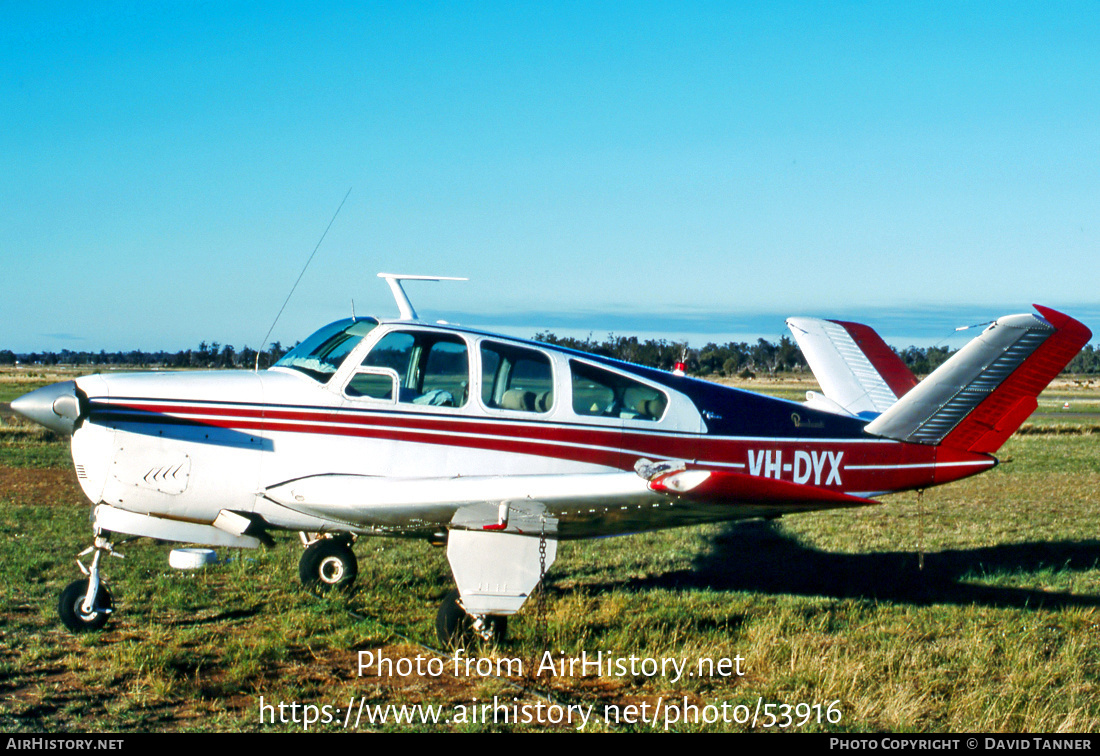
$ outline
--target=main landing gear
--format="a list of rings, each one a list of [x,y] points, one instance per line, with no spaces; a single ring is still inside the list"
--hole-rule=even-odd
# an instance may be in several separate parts
[[[499,615],[470,615],[463,606],[458,590],[452,590],[446,596],[440,606],[436,618],[436,630],[438,639],[444,647],[457,647],[475,637],[487,642],[500,643],[505,640],[507,632],[507,616]]]
[[[59,617],[66,628],[75,633],[99,630],[105,626],[113,609],[113,600],[109,590],[100,580],[100,561],[103,554],[108,554],[122,559],[122,555],[113,550],[113,545],[97,531],[94,544],[77,556],[84,556],[94,551],[94,555],[90,568],[86,568],[78,558],[77,564],[87,577],[70,583],[60,594],[58,606]]]
[[[347,534],[321,537],[310,541],[304,532],[301,539],[307,547],[299,561],[299,576],[302,584],[318,593],[326,593],[333,589],[348,591],[355,582],[358,572],[357,560],[351,548],[353,537]]]
[[[497,506],[473,505],[460,509],[453,518],[447,534],[447,555],[458,590],[448,593],[438,611],[436,621],[437,636],[444,646],[458,646],[468,637],[476,637],[485,642],[502,641],[506,634],[508,616],[516,614],[541,581],[556,558],[557,543],[556,532],[557,521],[546,516],[543,505],[536,503],[503,503]]]

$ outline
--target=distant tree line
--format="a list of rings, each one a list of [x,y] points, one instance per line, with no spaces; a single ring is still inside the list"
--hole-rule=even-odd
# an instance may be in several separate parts
[[[643,341],[634,336],[627,337],[612,334],[600,343],[590,336],[583,340],[572,337],[559,337],[549,332],[541,332],[535,335],[534,340],[664,370],[672,370],[677,362],[683,361],[689,373],[708,376],[728,376],[809,370],[797,343],[783,335],[777,345],[761,338],[754,344],[730,342],[724,345],[709,343],[701,348],[691,348],[686,343],[652,339]]]
[[[257,351],[246,346],[238,351],[233,346],[203,341],[197,349],[188,349],[173,353],[165,351],[147,352],[139,350],[108,352],[77,351],[65,349],[55,352],[14,353],[10,350],[0,350],[0,365],[28,364],[51,365],[141,367],[155,367],[181,369],[192,368],[216,369],[221,368],[252,368],[256,363]],[[259,367],[268,367],[284,355],[290,349],[276,342],[260,354]]]
[[[590,336],[583,340],[571,337],[559,337],[549,332],[539,332],[534,340],[670,371],[681,358],[689,373],[702,376],[731,377],[736,376],[747,378],[762,374],[809,371],[808,366],[796,342],[784,334],[776,344],[761,338],[754,345],[746,342],[709,343],[701,348],[689,348],[686,343],[663,340],[641,341],[637,338],[612,335],[600,343]],[[939,346],[925,348],[910,346],[903,350],[894,350],[915,375],[928,375],[958,350]],[[1100,349],[1088,344],[1069,364],[1064,372],[1079,374],[1100,374]]]
[[[1095,374],[1100,373],[1100,344],[1097,348],[1091,344],[1085,346],[1069,364],[1063,372],[1079,374]]]
[[[721,345],[711,342],[700,348],[693,348],[682,342],[649,339],[644,341],[635,336],[610,335],[603,341],[588,338],[560,337],[546,330],[533,336],[537,341],[665,370],[672,370],[681,359],[690,374],[717,377],[752,377],[756,375],[808,371],[808,366],[796,342],[784,334],[776,344],[762,338],[753,343],[731,342]],[[231,345],[202,341],[197,348],[174,352],[145,352],[140,350],[109,352],[74,351],[15,353],[10,350],[0,350],[0,366],[20,364],[95,366],[227,369],[253,367],[256,363],[256,351],[246,346],[238,351]],[[924,348],[911,346],[896,352],[915,375],[927,375],[958,350],[937,346]],[[1064,372],[1078,374],[1100,374],[1100,347],[1089,344],[1071,361]],[[260,368],[268,367],[291,349],[276,342],[260,354]]]

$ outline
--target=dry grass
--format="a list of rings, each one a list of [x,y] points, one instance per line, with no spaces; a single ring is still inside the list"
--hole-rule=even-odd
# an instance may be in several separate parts
[[[835,704],[840,722],[809,720],[797,730],[959,732],[1086,732],[1100,726],[1100,436],[1039,418],[1001,450],[1006,463],[985,475],[925,493],[888,497],[884,506],[566,544],[550,576],[547,611],[548,649],[556,655],[596,654],[684,660],[694,669],[702,659],[743,657],[744,676],[595,675],[528,679],[356,674],[357,651],[371,650],[394,659],[433,656],[435,607],[451,584],[444,553],[419,542],[364,540],[357,545],[361,574],[356,595],[319,599],[297,588],[296,565],[300,549],[291,537],[267,551],[219,554],[226,560],[199,574],[175,572],[166,566],[167,547],[140,540],[122,548],[128,559],[107,565],[119,613],[104,632],[77,638],[60,629],[55,613],[56,594],[77,575],[72,557],[89,543],[88,511],[58,439],[17,427],[0,433],[0,679],[0,727],[12,731],[256,731],[301,729],[299,725],[260,723],[259,700],[345,706],[352,696],[373,705],[441,705],[448,711],[494,698],[527,705],[667,706],[666,716],[688,705]],[[511,640],[497,648],[470,649],[472,656],[521,658],[531,672],[544,650],[530,604],[510,625]],[[426,730],[569,729],[550,722],[503,726],[480,722],[415,726]],[[1095,401],[1098,387],[1055,386],[1081,403]],[[674,730],[752,730],[751,724],[680,724]],[[652,730],[649,724],[591,723],[589,730]],[[770,388],[805,391],[805,383],[789,381]],[[390,724],[359,729],[409,729]]]

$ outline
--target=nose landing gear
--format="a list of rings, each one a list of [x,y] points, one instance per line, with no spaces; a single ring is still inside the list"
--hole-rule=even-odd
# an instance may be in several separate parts
[[[96,592],[91,611],[84,610],[91,581],[84,579],[71,582],[61,593],[58,606],[58,611],[61,621],[70,631],[77,633],[102,629],[106,625],[113,607],[113,602],[110,592],[104,585],[100,585]]]
[[[58,606],[59,616],[62,622],[71,632],[78,633],[102,629],[106,624],[113,610],[113,599],[107,587],[102,584],[100,577],[100,560],[104,553],[120,558],[124,556],[114,551],[113,545],[97,531],[94,544],[77,556],[84,556],[94,551],[94,556],[90,568],[86,568],[78,558],[77,563],[81,570],[87,577],[70,583],[60,594]]]

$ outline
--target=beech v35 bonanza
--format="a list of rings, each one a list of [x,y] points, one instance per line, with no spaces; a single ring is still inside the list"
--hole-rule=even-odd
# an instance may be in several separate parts
[[[417,319],[400,281],[417,277],[383,274],[397,299],[400,319],[349,318],[324,326],[267,370],[92,375],[38,389],[12,402],[13,410],[59,433],[69,434],[77,478],[95,510],[91,566],[60,594],[60,619],[73,631],[101,628],[112,611],[112,598],[101,577],[101,557],[113,553],[112,537],[126,535],[215,546],[258,547],[272,530],[300,531],[306,547],[298,566],[302,581],[322,588],[349,587],[357,575],[354,540],[369,535],[423,537],[445,545],[457,588],[442,602],[435,625],[444,644],[471,630],[487,639],[503,636],[506,617],[517,612],[554,562],[559,541],[876,503],[871,497],[943,484],[983,472],[998,464],[993,454],[1036,408],[1038,395],[1092,336],[1083,324],[1049,308],[1000,318],[925,379],[919,382],[873,330],[855,323],[804,318],[787,321],[823,390],[800,404],[558,347]]]

